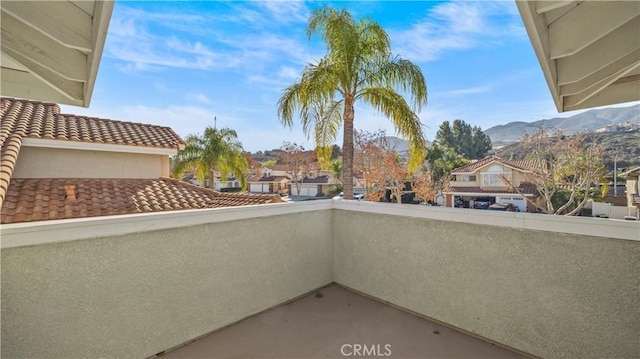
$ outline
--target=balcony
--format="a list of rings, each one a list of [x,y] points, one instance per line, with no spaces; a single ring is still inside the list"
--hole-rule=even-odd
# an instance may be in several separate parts
[[[503,213],[394,204],[326,200],[272,205],[183,211],[6,225],[2,229],[2,357],[149,357],[165,352],[167,357],[203,357],[206,353],[270,357],[341,357],[340,346],[356,340],[367,341],[356,344],[392,344],[392,357],[465,357],[464,348],[489,357],[515,357],[525,353],[532,356],[577,358],[598,357],[634,358],[639,356],[640,289],[640,223],[607,219],[571,218],[521,213]],[[283,351],[247,352],[246,348],[266,348],[277,343],[279,333],[291,333],[293,340],[280,336]],[[421,335],[409,336],[416,329]]]
[[[512,181],[512,172],[481,172],[481,187],[509,187],[508,183]]]

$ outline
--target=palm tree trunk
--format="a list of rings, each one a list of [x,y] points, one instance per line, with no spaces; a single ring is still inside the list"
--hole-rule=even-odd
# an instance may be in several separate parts
[[[354,129],[354,100],[345,96],[344,114],[343,118],[344,122],[343,155],[343,185],[344,199],[349,200],[353,200],[353,167],[354,145],[353,141],[354,137],[353,133]]]

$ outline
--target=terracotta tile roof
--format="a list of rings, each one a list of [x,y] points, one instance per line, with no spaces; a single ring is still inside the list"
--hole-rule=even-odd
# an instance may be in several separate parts
[[[57,179],[12,179],[1,211],[1,220],[2,224],[25,222],[138,213],[190,209],[251,205],[283,202],[278,195],[223,193],[199,187],[173,179],[166,178],[152,179]]]
[[[498,156],[488,156],[473,163],[460,167],[456,168],[451,171],[452,174],[461,173],[471,173],[482,167],[483,167],[490,163],[495,161],[514,168],[524,171],[530,171],[536,168],[534,160],[510,160],[504,159]]]
[[[485,193],[489,194],[512,193],[519,193],[511,188],[506,188],[503,190],[486,190],[479,187],[455,187],[453,186],[443,193]],[[536,187],[534,184],[527,182],[522,182],[518,188],[520,192],[526,195],[532,195],[536,194]]]
[[[60,109],[57,104],[9,98],[2,98],[1,115],[2,123],[0,131],[0,143],[4,144],[5,139],[14,134],[22,137],[107,144],[113,144],[159,148],[177,149],[185,143],[171,128],[153,125],[66,114],[60,114]]]
[[[178,149],[185,144],[171,128],[159,126],[64,114],[60,114],[60,107],[54,103],[2,97],[0,111],[0,150],[1,154],[0,183],[0,206],[3,203],[18,155],[24,138],[31,138],[78,142],[122,145],[155,148]]]
[[[4,200],[17,160],[18,155],[22,141],[22,137],[17,135],[12,135],[6,139],[0,151],[0,207]]]

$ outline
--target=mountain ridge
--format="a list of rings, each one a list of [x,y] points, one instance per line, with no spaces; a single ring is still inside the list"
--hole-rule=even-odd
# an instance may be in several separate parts
[[[494,126],[484,131],[491,139],[494,145],[519,141],[523,134],[535,132],[539,127],[554,128],[565,131],[591,131],[604,126],[614,124],[622,124],[628,122],[636,124],[640,123],[640,104],[625,107],[611,107],[599,109],[593,109],[568,117],[557,117],[549,119],[543,119],[531,122],[517,121],[510,122],[506,124]]]

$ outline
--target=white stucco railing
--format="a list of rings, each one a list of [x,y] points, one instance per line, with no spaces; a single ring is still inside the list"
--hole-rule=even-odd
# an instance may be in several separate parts
[[[2,357],[148,357],[330,283],[335,282],[502,345],[542,357],[632,357],[640,351],[637,336],[640,278],[640,221],[568,217],[356,201],[322,200],[244,207],[179,211],[6,225],[2,227]]]

